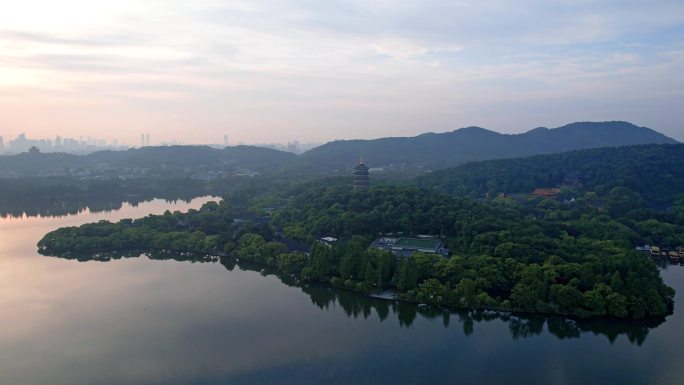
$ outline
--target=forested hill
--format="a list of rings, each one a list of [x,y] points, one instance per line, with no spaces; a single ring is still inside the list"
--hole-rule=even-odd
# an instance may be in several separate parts
[[[477,127],[462,128],[448,133],[428,133],[413,137],[384,138],[372,140],[347,140],[333,141],[302,154],[301,160],[304,164],[321,169],[330,170],[336,169],[345,170],[350,168],[353,160],[363,154],[370,167],[401,167],[429,169],[437,169],[454,166],[471,161],[520,157],[541,154],[555,153],[581,149],[656,143],[676,143],[676,141],[649,128],[637,126],[627,122],[615,122],[579,122],[552,129],[544,128],[537,128],[521,134],[502,134]]]
[[[291,153],[265,148],[250,146],[236,146],[217,149],[206,146],[165,146],[163,147],[147,147],[122,151],[102,151],[84,155],[76,155],[60,153],[25,153],[9,156],[0,156],[0,172],[13,172],[32,175],[75,168],[86,169],[101,167],[126,168],[161,168],[169,170],[228,170],[240,167],[260,171],[273,170],[296,161],[297,156]]]
[[[508,193],[530,193],[536,188],[571,186],[578,189],[595,192],[601,196],[616,187],[627,187],[651,204],[668,204],[679,196],[684,196],[684,144],[665,145],[646,145],[593,149],[514,159],[508,159],[473,162],[453,168],[441,170],[416,178],[417,185],[434,189],[451,195],[477,197],[488,194],[495,195],[501,192]]]
[[[131,168],[161,170],[168,174],[189,173],[200,173],[210,171],[231,171],[243,169],[262,173],[313,176],[337,172],[347,175],[362,153],[370,167],[382,167],[390,171],[399,171],[404,176],[423,171],[451,167],[471,161],[517,157],[561,152],[579,149],[655,143],[675,143],[677,142],[653,130],[624,122],[610,122],[594,123],[575,123],[553,129],[537,128],[522,134],[502,134],[476,127],[463,128],[449,133],[427,133],[415,137],[389,138],[366,140],[334,141],[311,150],[299,156],[287,152],[252,146],[235,146],[218,149],[206,146],[185,146],[147,147],[122,151],[103,151],[85,155],[74,155],[59,153],[26,153],[10,156],[0,156],[0,175],[16,173],[20,176],[58,176],[66,170],[79,169],[100,174],[102,169],[127,169]]]

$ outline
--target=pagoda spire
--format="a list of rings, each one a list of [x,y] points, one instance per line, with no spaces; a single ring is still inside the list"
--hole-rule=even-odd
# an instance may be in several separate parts
[[[364,190],[368,188],[369,176],[369,169],[364,163],[363,154],[360,155],[359,164],[354,168],[353,175],[353,187],[354,191]]]

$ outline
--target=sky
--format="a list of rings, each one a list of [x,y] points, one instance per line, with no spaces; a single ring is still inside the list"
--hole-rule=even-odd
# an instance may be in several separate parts
[[[152,143],[177,140],[186,143],[222,143],[226,133],[231,143],[285,142],[296,139],[305,142],[415,135],[425,132],[443,132],[474,125],[506,133],[519,133],[539,126],[554,127],[576,121],[624,120],[655,129],[684,142],[684,0],[542,0],[418,1],[390,0],[313,1],[117,0],[0,0],[0,135],[8,139],[24,131],[29,137],[92,136],[137,144],[141,133],[149,133]]]

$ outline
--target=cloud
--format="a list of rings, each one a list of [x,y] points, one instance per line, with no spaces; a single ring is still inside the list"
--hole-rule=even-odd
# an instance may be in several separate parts
[[[8,40],[17,42],[22,44],[29,43],[57,45],[82,46],[125,45],[129,45],[133,43],[141,43],[145,41],[139,35],[127,34],[112,35],[90,36],[83,38],[73,38],[58,36],[52,34],[37,32],[9,30],[0,30],[0,40]]]
[[[0,99],[16,108],[22,99],[47,100],[77,110],[81,100],[130,112],[119,117],[122,125],[138,126],[141,121],[164,125],[181,140],[197,139],[192,121],[204,126],[203,136],[225,131],[225,126],[250,128],[230,135],[238,140],[257,141],[264,135],[277,140],[324,140],[336,137],[377,136],[452,129],[462,125],[476,124],[506,131],[505,117],[490,113],[493,105],[515,120],[523,109],[572,111],[573,101],[609,99],[617,112],[621,103],[630,106],[639,98],[665,101],[664,106],[681,101],[684,29],[684,2],[661,0],[649,2],[626,0],[590,1],[494,0],[485,2],[465,1],[285,1],[128,1],[108,4],[103,10],[80,0],[67,1],[76,8],[47,7],[58,17],[35,16],[40,0],[29,0],[0,18],[5,28],[0,33]],[[66,122],[62,113],[47,117],[42,130],[54,123],[63,127],[96,125],[97,109],[87,113],[74,112]],[[663,109],[640,123],[656,128],[683,123],[680,112]],[[7,123],[1,129],[37,122],[8,108],[3,111]],[[574,110],[573,120],[586,120],[584,102]],[[14,110],[51,111],[41,102]],[[536,114],[541,119],[531,126],[553,125]],[[633,106],[624,108],[625,116],[632,116]],[[548,121],[556,119],[549,111]]]

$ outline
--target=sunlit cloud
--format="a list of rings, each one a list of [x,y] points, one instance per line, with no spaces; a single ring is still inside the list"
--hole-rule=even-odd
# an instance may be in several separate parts
[[[24,131],[35,136],[100,134],[134,142],[142,131],[162,140],[178,139],[189,143],[216,142],[227,132],[234,141],[255,142],[411,135],[426,131],[444,131],[475,124],[509,133],[541,125],[552,126],[578,120],[630,120],[684,140],[684,116],[671,105],[684,102],[682,69],[684,64],[684,3],[677,1],[494,1],[327,1],[123,1],[111,2],[26,0],[4,8],[0,19],[0,135],[11,136]]]

